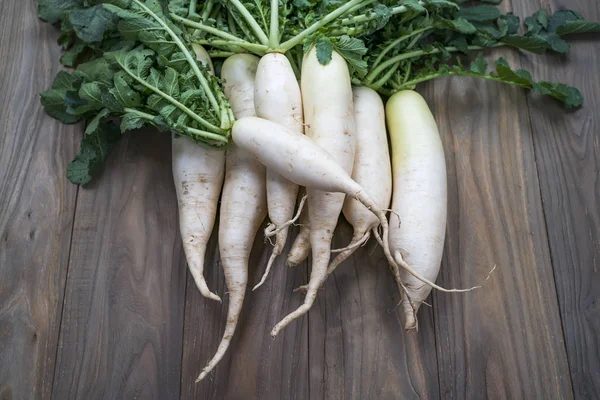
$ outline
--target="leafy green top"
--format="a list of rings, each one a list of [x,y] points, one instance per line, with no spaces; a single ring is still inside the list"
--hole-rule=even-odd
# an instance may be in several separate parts
[[[559,11],[550,16],[544,9],[525,19],[525,32],[519,35],[520,19],[511,13],[502,15],[498,9],[488,4],[462,8],[457,5],[440,7],[431,3],[419,2],[419,6],[408,8],[402,13],[394,16],[392,22],[366,40],[369,48],[368,73],[355,75],[354,81],[388,94],[399,90],[412,89],[419,83],[442,76],[472,76],[517,85],[557,99],[570,108],[582,106],[583,98],[577,89],[563,84],[535,81],[526,70],[513,70],[503,58],[495,62],[495,71],[487,73],[487,63],[480,55],[470,68],[465,67],[459,58],[453,57],[451,53],[467,55],[491,47],[507,46],[539,54],[546,52],[565,53],[570,49],[564,37],[570,33],[600,32],[600,24],[585,21],[582,16],[572,11]]]
[[[69,179],[76,183],[87,183],[95,169],[101,165],[111,148],[118,140],[121,133],[148,125],[187,136],[199,144],[211,147],[223,147],[229,142],[229,130],[233,123],[233,116],[217,79],[197,61],[184,32],[166,16],[163,2],[155,0],[141,0],[97,1],[93,6],[79,2],[63,3],[64,8],[54,8],[56,0],[40,0],[40,16],[51,22],[60,22],[63,33],[67,30],[75,37],[73,47],[79,42],[86,47],[88,62],[80,63],[72,73],[61,71],[56,77],[52,87],[41,95],[41,101],[48,114],[68,124],[84,120],[88,122],[80,152],[68,169]],[[120,117],[120,132],[114,121]]]
[[[497,60],[491,70],[481,54],[465,63],[464,58],[487,48],[506,46],[535,53],[553,52],[563,54],[570,49],[565,37],[571,34],[600,31],[600,24],[587,21],[574,11],[559,11],[551,15],[543,9],[525,19],[522,34],[520,19],[510,13],[503,15],[495,6],[502,0],[481,0],[482,4],[466,7],[462,0],[105,0],[38,0],[40,18],[54,24],[60,23],[61,33],[58,43],[66,50],[60,60],[65,66],[77,68],[72,72],[60,72],[49,90],[42,94],[42,103],[49,114],[65,123],[88,122],[80,153],[69,167],[69,178],[75,183],[86,183],[124,132],[147,125],[188,136],[198,144],[218,148],[226,147],[234,119],[219,82],[195,58],[192,44],[208,45],[212,57],[224,57],[241,52],[250,52],[260,55],[273,51],[286,53],[298,75],[303,55],[314,44],[319,62],[327,65],[335,50],[348,61],[354,84],[370,86],[386,96],[400,90],[413,88],[419,83],[442,76],[471,76],[512,84],[556,98],[570,108],[580,106],[584,100],[578,90],[563,84],[534,80],[527,71],[512,69],[504,59]]]

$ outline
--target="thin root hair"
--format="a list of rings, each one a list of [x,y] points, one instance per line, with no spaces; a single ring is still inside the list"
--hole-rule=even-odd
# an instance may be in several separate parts
[[[273,230],[275,226],[271,224],[265,229],[264,233],[267,238],[274,236],[291,225],[293,225],[298,220],[300,216],[306,200],[308,196],[306,193],[302,198],[298,207],[298,210],[295,216],[290,220]]]

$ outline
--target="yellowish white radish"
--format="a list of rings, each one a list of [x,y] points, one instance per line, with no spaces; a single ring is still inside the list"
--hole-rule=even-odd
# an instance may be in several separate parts
[[[271,53],[261,57],[256,74],[254,99],[257,116],[280,124],[296,134],[304,134],[303,121],[302,98],[299,86],[289,60],[283,54]],[[262,278],[253,290],[261,286],[266,279],[276,257],[280,255],[286,242],[289,230],[289,222],[293,217],[299,187],[271,169],[267,169],[266,180],[268,214],[271,224],[265,232],[268,236],[275,234],[275,245]]]
[[[218,200],[222,189],[225,166],[225,155],[224,151],[206,148],[196,144],[187,137],[172,134],[172,169],[178,202],[178,207],[180,231],[187,262],[194,280],[202,295],[213,300],[221,301],[220,297],[209,290],[203,274],[206,248],[212,232],[217,212]],[[193,45],[197,60],[208,67],[210,71],[214,73],[213,67],[208,54],[201,45]]]
[[[393,186],[392,213],[390,217],[390,232],[389,241],[390,249],[396,261],[404,267],[408,265],[413,271],[431,282],[435,281],[440,269],[445,237],[447,206],[447,181],[444,151],[435,120],[424,99],[415,91],[402,91],[393,95],[386,104],[386,113],[392,146]],[[417,327],[416,313],[431,291],[432,287],[403,269],[400,273],[407,292],[402,294],[403,300],[404,329],[412,329]]]
[[[228,348],[235,330],[241,311],[248,280],[248,262],[253,242],[267,211],[266,202],[266,174],[265,167],[246,151],[234,145],[227,155],[225,180],[221,204],[219,228],[219,250],[229,295],[229,302],[227,320],[222,340],[215,355],[200,374],[197,381],[202,380],[220,361]],[[255,115],[254,98],[254,80],[259,58],[245,53],[229,57],[224,63],[221,72],[225,94],[229,101],[236,119]]]

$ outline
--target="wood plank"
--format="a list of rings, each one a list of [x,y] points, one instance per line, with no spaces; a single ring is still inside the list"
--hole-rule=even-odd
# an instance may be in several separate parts
[[[600,62],[600,36],[574,37],[572,49],[567,57],[554,56],[542,57],[522,56],[523,65],[539,78],[562,81],[579,88],[585,97],[584,108],[568,114],[552,100],[528,97],[531,113],[531,119],[539,177],[559,301],[575,397],[581,399],[600,398],[600,187],[598,183],[600,176],[600,102],[597,97],[600,92],[600,80],[598,73]],[[600,21],[600,4],[594,0],[556,0],[515,3],[515,12],[529,15],[542,6],[553,11],[571,9],[580,12],[587,20]]]
[[[171,399],[179,397],[185,287],[185,270],[182,266],[183,253],[177,227],[177,207],[170,166],[170,136],[150,129],[127,135],[112,155],[102,175],[79,193],[73,236],[53,395],[57,399],[83,398],[90,399]]]
[[[216,233],[219,227],[215,228],[209,247],[206,264],[207,268],[206,275],[208,283],[224,300],[222,305],[204,298],[199,294],[192,277],[188,275],[188,287],[186,299],[185,326],[182,377],[182,398],[187,399],[308,399],[308,348],[307,319],[302,320],[288,327],[275,340],[269,335],[271,328],[290,310],[297,308],[301,303],[301,296],[291,294],[292,289],[302,284],[306,279],[307,274],[304,268],[289,269],[285,265],[285,256],[278,257],[273,266],[270,276],[263,286],[254,293],[250,289],[259,281],[271,252],[272,246],[264,244],[262,230],[258,233],[250,259],[250,274],[248,291],[237,330],[227,353],[211,375],[199,384],[193,383],[201,370],[214,354],[222,337],[227,311],[228,296],[225,296],[224,278],[218,255]],[[292,240],[288,240],[284,255],[289,251]],[[294,229],[290,236],[294,238],[298,230]]]
[[[48,398],[51,392],[67,268],[67,261],[71,235],[77,188],[66,180],[66,166],[75,153],[77,132],[81,131],[81,126],[64,126],[46,115],[39,102],[39,93],[49,87],[59,67],[59,49],[56,43],[58,30],[37,20],[35,2],[1,1],[0,7],[0,91],[0,237],[0,399],[37,399]]]
[[[572,397],[572,393],[543,215],[525,96],[521,90],[500,84],[459,78],[439,81],[429,88],[427,97],[440,127],[446,154],[448,170],[449,208],[445,254],[438,283],[445,287],[467,287],[482,283],[494,265],[499,268],[483,288],[466,294],[434,293],[434,313],[437,342],[441,398],[499,398],[524,399],[528,398],[563,399]],[[513,66],[518,67],[518,54],[509,50],[493,51],[494,58],[503,55]]]
[[[381,249],[373,239],[341,265],[327,281],[319,293],[315,304],[309,315],[309,340],[310,398],[317,399],[422,399],[439,398],[439,393],[432,310],[424,306],[420,314],[420,326],[418,332],[405,333],[400,318],[399,293]],[[345,247],[352,239],[352,229],[342,217],[333,239],[333,248]]]

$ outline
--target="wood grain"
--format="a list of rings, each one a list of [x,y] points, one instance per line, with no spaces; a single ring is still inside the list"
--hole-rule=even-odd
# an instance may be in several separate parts
[[[425,306],[420,314],[420,327],[418,332],[405,333],[400,318],[401,308],[396,306],[400,299],[397,287],[388,268],[382,251],[373,239],[341,265],[327,281],[319,293],[315,304],[309,315],[309,341],[310,399],[422,399],[439,398],[439,394],[432,312]],[[341,217],[333,241],[333,248],[345,247],[352,239],[352,229]]]
[[[182,266],[183,253],[177,228],[177,207],[170,167],[170,135],[153,131],[129,132],[110,158],[102,175],[85,189],[80,190],[76,212],[53,394],[55,399],[171,399],[179,397],[185,287],[185,270]]]
[[[255,292],[250,291],[259,280],[273,248],[264,242],[261,228],[255,241],[250,260],[250,274],[248,290],[238,327],[228,352],[212,374],[199,384],[194,383],[199,373],[215,352],[222,337],[227,308],[227,296],[220,296],[225,300],[222,305],[203,298],[196,289],[193,279],[189,275],[186,304],[182,385],[182,399],[295,399],[302,400],[308,398],[308,320],[304,318],[289,326],[274,339],[269,334],[273,326],[290,311],[301,305],[302,297],[296,294],[292,295],[292,289],[304,283],[308,274],[302,266],[291,269],[285,266],[285,257],[281,256],[275,261],[270,276],[263,286]],[[213,250],[207,257],[207,266],[214,265],[206,274],[210,288],[214,287],[220,295],[225,294],[224,279],[217,253],[216,233],[208,247]],[[283,254],[287,254],[292,241],[288,240]],[[297,233],[295,228],[291,233],[292,238]]]
[[[582,91],[585,99],[584,108],[568,114],[552,100],[528,97],[539,177],[556,283],[575,397],[579,399],[591,399],[600,398],[600,159],[600,123],[598,94],[600,90],[600,48],[599,35],[573,37],[573,46],[568,56],[522,57],[523,65],[539,78],[561,81],[577,87]],[[581,13],[587,20],[600,21],[600,4],[593,0],[514,2],[515,11],[521,14],[530,14],[542,6],[552,11],[571,9]]]
[[[446,249],[439,284],[448,287],[464,287],[483,282],[493,264],[499,266],[483,289],[467,294],[433,294],[432,307],[420,310],[420,331],[404,334],[396,306],[398,295],[380,250],[369,241],[328,280],[310,314],[292,324],[274,340],[267,334],[277,321],[300,304],[303,297],[290,291],[307,280],[308,262],[290,271],[280,257],[268,281],[257,293],[248,293],[240,325],[227,356],[208,379],[198,385],[193,382],[221,339],[227,303],[215,237],[209,245],[206,274],[210,287],[225,298],[223,306],[200,297],[186,266],[178,232],[168,135],[147,131],[133,133],[117,148],[100,178],[80,192],[64,178],[66,165],[75,153],[82,126],[65,126],[44,115],[37,94],[49,86],[58,68],[57,29],[37,20],[35,2],[0,1],[0,226],[0,399],[131,399],[235,399],[560,398],[596,399],[600,397],[600,279],[598,271],[600,248],[600,118],[596,115],[600,85],[598,36],[576,41],[568,58],[520,55],[512,50],[492,53],[506,56],[512,65],[527,67],[536,77],[568,82],[582,89],[586,102],[584,109],[568,114],[555,103],[503,85],[461,78],[444,80],[421,87],[440,126],[446,152],[449,180],[449,214]],[[600,4],[592,0],[505,0],[502,7],[524,17],[542,6],[554,10],[569,8],[582,12],[588,19],[600,20]],[[258,235],[251,258],[251,284],[259,279],[271,250]],[[333,244],[340,248],[350,240],[350,227],[342,219]]]
[[[439,125],[446,153],[448,172],[448,220],[445,253],[438,283],[445,287],[468,287],[482,283],[494,265],[499,268],[483,288],[466,294],[434,293],[434,311],[441,397],[461,399],[470,398],[525,399],[529,398],[564,399],[573,397],[563,339],[541,202],[525,96],[522,91],[505,85],[468,79],[446,79],[429,86],[427,96]],[[503,50],[492,53],[494,57],[503,56],[513,65],[518,67],[518,54]]]
[[[58,34],[56,29],[37,20],[35,2],[1,1],[0,6],[0,111],[0,399],[45,399],[50,395],[54,370],[70,242],[77,188],[66,180],[66,166],[75,153],[76,133],[82,130],[80,126],[65,126],[47,116],[42,109],[38,94],[50,86],[58,69],[60,53],[56,41]]]

